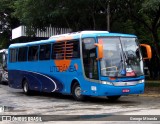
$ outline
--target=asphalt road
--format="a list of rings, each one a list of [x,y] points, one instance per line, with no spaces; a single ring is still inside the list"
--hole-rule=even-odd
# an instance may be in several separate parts
[[[98,121],[100,121],[99,123],[105,123],[102,121],[111,121],[109,122],[115,121],[114,124],[119,122],[120,121],[141,121],[143,120],[138,120],[139,118],[146,119],[145,117],[153,119],[157,119],[158,120],[153,120],[158,123],[160,122],[160,96],[159,94],[149,95],[133,95],[125,96],[121,97],[118,101],[114,102],[110,102],[107,98],[89,98],[85,101],[82,102],[76,101],[69,95],[53,94],[39,93],[35,93],[35,94],[31,96],[27,96],[20,90],[10,88],[8,85],[0,85],[0,115],[2,116],[9,115],[17,117],[20,116],[24,119],[26,119],[26,118],[22,116],[28,115],[29,116],[33,115],[36,116],[42,116],[44,117],[40,118],[43,122],[50,122],[55,121],[55,123],[59,123],[60,122],[56,120],[64,121],[66,121],[62,123],[68,123],[66,122],[75,120],[80,123],[85,120],[86,121],[94,121],[94,123],[98,123]],[[25,120],[21,120],[19,121],[23,121]]]

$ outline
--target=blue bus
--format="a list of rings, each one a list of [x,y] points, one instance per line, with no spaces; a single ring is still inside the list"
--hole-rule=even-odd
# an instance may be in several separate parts
[[[120,96],[124,95],[133,94],[140,94],[144,92],[145,79],[144,75],[143,64],[143,60],[142,53],[140,49],[140,45],[145,51],[144,55],[145,55],[144,59],[150,59],[152,55],[151,50],[149,45],[143,44],[139,44],[136,36],[134,35],[115,33],[110,33],[106,31],[82,31],[78,32],[53,36],[46,40],[36,41],[24,43],[17,43],[9,45],[8,54],[8,70],[9,86],[13,88],[22,88],[25,94],[30,94],[34,91],[47,92],[58,92],[64,94],[72,94],[76,100],[83,100],[85,96],[105,96],[112,100],[117,100]]]

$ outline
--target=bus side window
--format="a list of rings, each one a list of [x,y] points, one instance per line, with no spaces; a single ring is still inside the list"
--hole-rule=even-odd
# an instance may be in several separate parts
[[[50,55],[51,51],[50,53],[51,49],[51,44],[47,44],[43,45],[40,45],[40,52],[39,59],[42,60],[49,60],[50,59]]]
[[[80,58],[80,46],[79,48],[80,44],[79,46],[79,41],[75,41],[73,45],[73,58]]]
[[[29,48],[28,57],[28,61],[34,61],[38,60],[38,46],[32,46],[30,47]]]
[[[21,61],[19,62],[23,61],[27,61],[27,53],[28,47],[21,47],[23,48],[19,48],[18,55],[18,61]]]
[[[17,49],[10,49],[9,60],[9,62],[16,62],[17,60]]]
[[[80,54],[79,41],[77,40],[73,40],[75,41],[67,41],[66,46],[66,59],[79,58],[80,58]]]
[[[61,41],[63,42],[53,44],[52,53],[52,58],[55,59],[67,59],[80,58],[80,54],[79,41],[77,40],[73,40],[75,41]]]
[[[63,59],[64,59],[65,47],[65,42],[61,41],[63,42],[53,44],[52,51],[52,58],[55,59],[60,59],[58,60]]]

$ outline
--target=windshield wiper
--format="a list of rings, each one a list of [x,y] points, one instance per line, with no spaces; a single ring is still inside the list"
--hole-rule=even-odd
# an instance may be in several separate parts
[[[122,50],[120,54],[121,56],[121,61],[123,61],[123,64],[122,69],[120,73],[122,75],[127,76],[127,74],[130,76],[136,76],[136,73],[134,71],[132,66],[129,61],[129,58],[126,53],[123,49],[123,46],[121,41],[121,46]],[[126,72],[130,70],[132,72]],[[133,54],[133,56],[134,56],[134,55]],[[127,66],[128,66],[128,67],[127,68]]]
[[[121,75],[125,75],[126,73],[125,67],[125,63],[124,59],[125,59],[121,52],[120,51],[121,60],[120,61],[122,65],[122,70],[120,72]]]
[[[132,76],[136,76],[136,75],[135,71],[134,71],[132,66],[129,61],[130,59],[131,58],[127,56],[126,52],[122,51],[124,52],[124,56],[126,64],[127,64],[125,68],[126,70],[126,76]],[[133,56],[132,59],[136,58],[133,54],[134,58]],[[127,68],[127,66],[128,66],[128,67]],[[132,72],[129,72],[130,71]],[[129,75],[127,75],[127,74],[128,74]]]

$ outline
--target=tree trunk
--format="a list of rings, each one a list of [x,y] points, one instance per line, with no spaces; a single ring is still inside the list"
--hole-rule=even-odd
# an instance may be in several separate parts
[[[152,33],[154,45],[155,50],[155,54],[153,54],[153,60],[152,58],[153,62],[152,60],[153,64],[152,62],[153,70],[153,79],[159,79],[159,75],[160,63],[160,52],[159,48],[160,48],[158,43],[159,41],[157,30],[157,29],[152,32]]]
[[[95,17],[95,13],[92,13],[93,25],[93,30],[97,29],[96,28],[96,22]]]
[[[160,61],[160,51],[159,50],[160,48],[158,44],[159,40],[157,30],[153,30],[155,31],[152,31],[153,41],[155,46],[155,50],[158,58]]]
[[[107,31],[110,31],[110,5],[108,1],[107,8]]]

